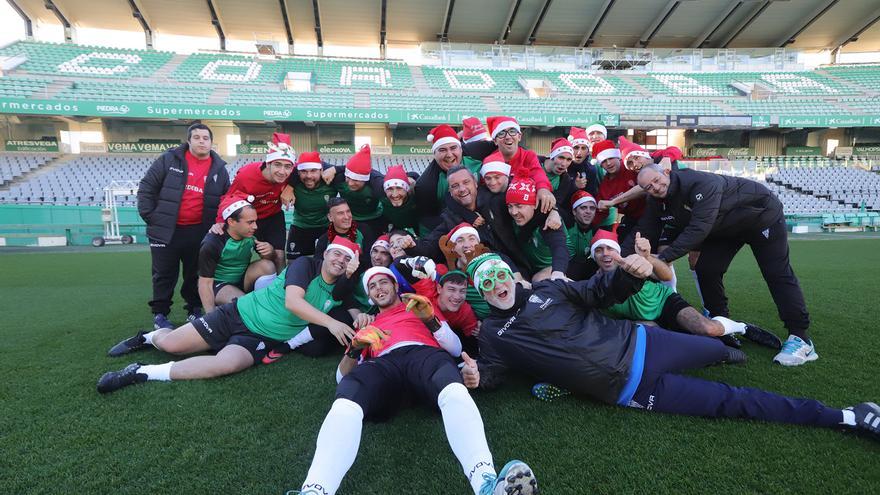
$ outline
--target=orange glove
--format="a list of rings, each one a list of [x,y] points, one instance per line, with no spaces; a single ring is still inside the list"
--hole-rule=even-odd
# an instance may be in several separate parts
[[[351,349],[361,349],[369,346],[373,352],[378,352],[381,348],[384,341],[390,336],[390,332],[387,332],[373,325],[368,325],[357,332],[354,336],[351,342]]]
[[[434,317],[434,311],[433,306],[428,298],[420,295],[409,293],[401,295],[402,300],[406,303],[406,310],[411,312],[417,316],[420,320],[425,321],[432,320]]]

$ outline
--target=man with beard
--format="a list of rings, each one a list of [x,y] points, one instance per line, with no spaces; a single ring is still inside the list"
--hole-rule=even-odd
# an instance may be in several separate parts
[[[652,411],[695,416],[739,418],[863,431],[880,440],[880,407],[873,403],[863,403],[847,409],[831,408],[816,400],[786,397],[758,389],[730,386],[726,384],[678,374],[682,370],[694,369],[721,362],[732,363],[742,362],[746,356],[740,350],[727,347],[720,341],[709,337],[673,332],[624,320],[612,320],[602,315],[599,310],[622,302],[639,291],[652,270],[652,264],[637,253],[624,258],[614,256],[619,268],[580,282],[548,281],[536,284],[530,289],[516,286],[505,263],[491,253],[473,259],[468,268],[469,274],[492,308],[492,314],[483,321],[479,339],[481,360],[477,369],[466,366],[463,370],[464,383],[471,388],[496,386],[506,370],[516,371],[606,403]]]
[[[593,275],[597,269],[596,263],[590,256],[591,241],[595,231],[599,228],[594,225],[596,213],[596,200],[589,192],[579,190],[571,197],[573,225],[567,229],[566,235],[567,245],[570,257],[569,266],[567,273],[568,277],[574,280],[583,280]]]
[[[121,370],[106,373],[98,380],[97,389],[99,393],[108,393],[127,386],[148,381],[164,381],[212,378],[236,373],[266,360],[269,350],[312,330],[310,337],[322,339],[315,342],[335,341],[343,348],[355,333],[348,324],[334,318],[341,303],[331,298],[334,285],[345,272],[347,264],[357,256],[357,247],[346,239],[341,238],[328,247],[323,261],[305,257],[297,259],[266,288],[246,294],[206,315],[175,329],[161,329],[146,333],[142,332],[115,345],[107,354],[117,357],[152,346],[169,354],[184,355],[215,351],[216,355],[202,355],[155,365],[131,364]]]
[[[654,165],[641,169],[637,182],[650,196],[648,209],[634,231],[649,239],[655,239],[666,223],[682,231],[657,257],[668,264],[691,251],[701,251],[695,267],[705,307],[714,316],[729,316],[723,277],[736,254],[746,243],[750,246],[789,336],[780,352],[774,357],[774,361],[786,366],[797,366],[819,359],[808,333],[809,315],[798,280],[791,267],[783,205],[765,186],[749,179],[684,169],[665,171]],[[631,238],[623,244],[628,247],[634,245]]]
[[[256,236],[259,241],[268,242],[274,247],[275,254],[272,260],[276,266],[276,271],[280,271],[284,265],[285,235],[285,220],[281,206],[280,197],[294,168],[296,160],[295,152],[291,145],[289,134],[273,133],[272,141],[268,143],[269,151],[263,161],[250,163],[239,169],[226,195],[235,195],[250,196],[254,198],[253,205],[258,215]],[[222,234],[224,222],[219,211],[215,224],[211,231],[216,234]]]
[[[437,311],[425,297],[405,293],[401,302],[395,276],[388,268],[374,267],[366,272],[363,280],[367,293],[381,310],[373,322],[361,327],[337,370],[338,385],[335,400],[323,423],[317,438],[315,455],[300,493],[312,495],[331,495],[336,493],[343,478],[353,464],[358,452],[364,421],[389,420],[406,401],[420,403],[440,410],[449,443],[476,495],[537,494],[537,484],[530,468],[522,461],[511,461],[496,475],[479,411],[462,383],[462,378],[454,360],[460,353],[460,343],[446,323],[436,316]]]
[[[448,170],[461,166],[477,175],[481,165],[480,160],[463,155],[462,145],[454,129],[450,125],[442,124],[432,129],[428,135],[428,140],[432,146],[433,159],[429,165],[421,174],[415,185],[416,202],[420,207],[421,222],[428,229],[433,229],[441,221],[440,217],[445,203],[445,199],[449,191]]]
[[[257,212],[250,202],[251,197],[232,196],[226,195],[220,205],[220,213],[225,222],[220,235],[210,232],[203,239],[199,255],[199,277],[198,286],[203,309],[208,314],[218,306],[231,302],[235,299],[271,281],[275,277],[274,250],[270,243],[255,240],[255,234],[258,230]],[[256,251],[261,258],[252,262],[251,258]]]
[[[323,169],[330,166],[323,163],[318,152],[308,152],[300,154],[297,164],[297,173],[291,175],[288,185],[282,193],[281,202],[287,206],[295,206],[292,220],[287,239],[287,260],[291,261],[301,256],[309,256],[315,254],[315,243],[320,236],[328,230],[328,201],[336,196],[336,191],[321,179],[321,173]]]

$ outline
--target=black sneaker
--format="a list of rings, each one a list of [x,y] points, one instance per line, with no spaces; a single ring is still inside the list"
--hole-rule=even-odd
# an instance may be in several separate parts
[[[725,345],[731,348],[738,349],[742,346],[741,342],[737,339],[735,335],[729,334],[730,335],[725,335],[718,337]]]
[[[197,307],[190,311],[187,316],[187,320],[188,322],[192,322],[197,319],[203,317],[204,315],[203,309],[199,307]]]
[[[723,361],[724,364],[739,364],[747,362],[747,355],[742,350],[730,347],[727,347],[727,354]]]
[[[782,347],[782,342],[780,338],[774,334],[753,324],[745,323],[746,327],[744,337],[755,343],[779,351]]]
[[[134,336],[124,340],[113,346],[108,352],[108,356],[113,357],[117,357],[148,347],[144,338],[145,332],[141,331]]]
[[[846,409],[854,411],[856,423],[856,428],[880,441],[880,406],[872,402],[866,402]]]
[[[165,314],[158,313],[154,315],[153,323],[154,321],[154,331],[162,328],[168,328],[173,329],[174,325],[170,321]]]
[[[136,372],[142,367],[141,363],[133,363],[118,371],[113,371],[105,373],[99,380],[97,384],[97,392],[104,394],[115,391],[126,386],[138,383],[143,383],[147,381],[147,375]]]

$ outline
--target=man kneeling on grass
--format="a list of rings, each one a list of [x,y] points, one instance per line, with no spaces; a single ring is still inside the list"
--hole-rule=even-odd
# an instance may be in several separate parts
[[[126,386],[151,380],[162,381],[211,378],[236,373],[264,360],[269,350],[305,333],[309,334],[309,343],[302,346],[304,353],[307,346],[315,346],[323,351],[327,349],[323,342],[335,338],[341,351],[354,332],[350,325],[340,320],[348,315],[331,296],[335,285],[358,255],[358,247],[346,238],[338,237],[326,248],[323,261],[307,257],[298,258],[267,287],[245,295],[190,323],[176,329],[161,329],[147,333],[141,332],[111,348],[108,354],[115,357],[151,346],[172,354],[190,354],[216,350],[216,355],[196,356],[180,361],[154,365],[132,364],[119,371],[105,373],[97,383],[99,393],[108,393]]]
[[[699,368],[722,362],[735,363],[744,361],[745,355],[739,350],[725,346],[719,339],[674,332],[625,320],[610,320],[598,310],[620,303],[638,292],[652,272],[651,262],[636,253],[623,259],[614,252],[617,268],[578,282],[542,281],[527,289],[514,283],[509,268],[495,255],[485,254],[471,261],[467,269],[475,286],[482,291],[491,308],[491,315],[483,321],[479,338],[481,357],[478,369],[464,367],[464,382],[469,388],[492,387],[506,370],[514,370],[565,388],[575,394],[587,396],[612,404],[660,412],[698,416],[744,418],[863,431],[880,440],[880,407],[874,403],[863,403],[844,410],[829,407],[816,400],[786,397],[759,389],[738,387],[679,374],[683,370]]]
[[[389,419],[406,401],[415,401],[440,410],[449,444],[468,478],[474,493],[480,495],[537,494],[537,484],[530,468],[522,461],[511,461],[496,475],[479,411],[462,382],[462,377],[453,359],[461,353],[460,342],[450,328],[435,315],[439,313],[425,297],[404,293],[404,303],[398,295],[398,286],[394,273],[387,267],[373,267],[365,272],[363,283],[370,298],[380,309],[373,322],[358,321],[359,330],[338,367],[336,398],[318,434],[316,452],[300,493],[311,495],[328,495],[336,493],[343,478],[354,462],[358,452],[364,419],[371,420]],[[463,353],[467,367],[477,365]]]

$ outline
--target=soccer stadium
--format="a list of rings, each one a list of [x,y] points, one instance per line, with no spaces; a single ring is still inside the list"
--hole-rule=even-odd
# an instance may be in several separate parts
[[[880,492],[880,402],[875,343],[880,271],[880,6],[876,0],[278,0],[0,0],[0,299],[3,309],[0,493],[267,493],[290,494],[873,493]]]

